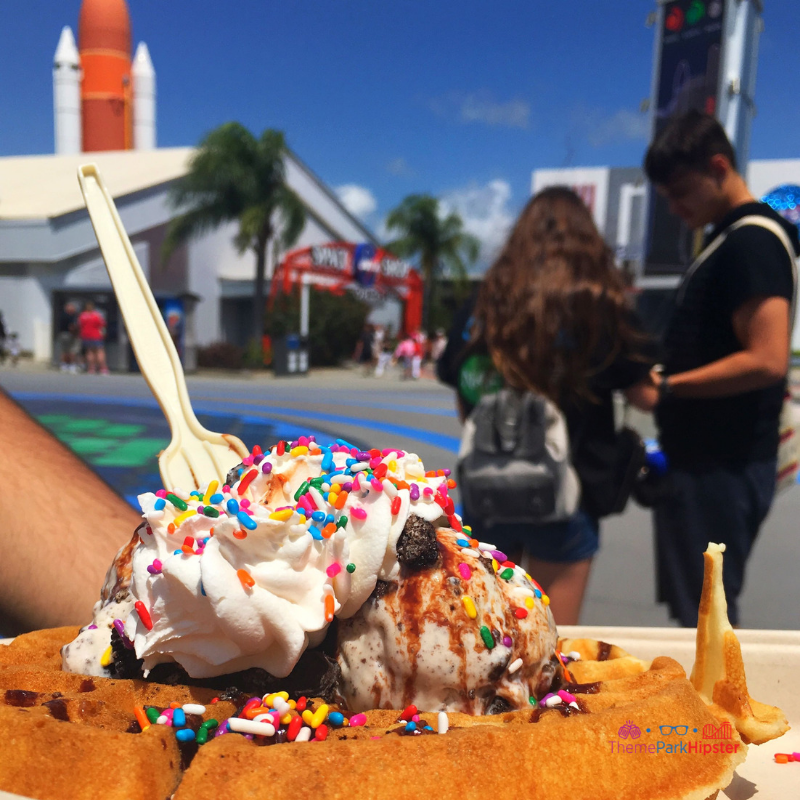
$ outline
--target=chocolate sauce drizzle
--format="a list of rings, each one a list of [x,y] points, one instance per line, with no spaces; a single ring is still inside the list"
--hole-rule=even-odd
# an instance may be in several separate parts
[[[610,653],[613,646],[605,642],[598,642],[599,646],[598,651],[597,661],[605,661],[609,659]]]

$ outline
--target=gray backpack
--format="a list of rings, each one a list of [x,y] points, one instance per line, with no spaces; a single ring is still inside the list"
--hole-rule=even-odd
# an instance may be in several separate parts
[[[568,430],[563,414],[552,402],[537,394],[507,389],[483,396],[466,421],[457,463],[460,493],[466,520],[481,531],[508,524],[525,524],[534,525],[567,519],[577,511],[580,498],[580,483],[571,462]]]

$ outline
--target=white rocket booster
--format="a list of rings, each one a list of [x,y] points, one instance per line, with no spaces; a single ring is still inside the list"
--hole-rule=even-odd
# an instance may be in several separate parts
[[[156,148],[156,75],[146,43],[142,42],[138,45],[134,58],[131,71],[133,86],[133,142],[135,150],[148,150]]]
[[[53,75],[55,137],[55,153],[61,154],[81,153],[81,99],[80,95],[81,71],[79,55],[75,40],[70,27],[66,25],[62,30],[54,58]]]

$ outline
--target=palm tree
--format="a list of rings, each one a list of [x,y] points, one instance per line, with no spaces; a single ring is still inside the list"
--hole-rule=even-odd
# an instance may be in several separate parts
[[[446,269],[458,279],[466,280],[467,264],[473,263],[477,258],[480,246],[479,239],[463,231],[463,221],[458,213],[452,212],[446,216],[442,215],[438,199],[427,194],[414,194],[406,197],[387,217],[386,223],[388,230],[399,232],[399,237],[387,245],[388,249],[398,256],[406,258],[418,258],[424,281],[423,312],[423,327],[427,329],[437,281]]]
[[[288,152],[283,133],[269,129],[264,131],[258,139],[240,123],[229,122],[208,133],[191,159],[188,173],[174,185],[170,192],[170,205],[185,212],[170,223],[163,253],[167,257],[180,245],[192,237],[232,221],[238,221],[239,229],[234,241],[241,255],[251,248],[256,258],[252,336],[259,353],[264,331],[266,254],[271,240],[276,237],[284,249],[293,246],[304,227],[306,216],[305,208],[297,195],[287,187],[285,180],[285,159]]]

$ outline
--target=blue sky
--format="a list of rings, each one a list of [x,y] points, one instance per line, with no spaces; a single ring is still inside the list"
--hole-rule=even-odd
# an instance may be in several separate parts
[[[229,4],[206,0],[129,0],[135,42],[146,40],[158,75],[158,146],[191,145],[216,125],[235,118],[257,132],[267,127],[282,128],[296,153],[331,186],[341,188],[352,207],[377,229],[385,213],[410,192],[432,192],[459,208],[472,230],[490,241],[513,218],[529,194],[531,171],[538,167],[640,163],[645,146],[646,118],[637,111],[650,86],[653,32],[643,24],[654,0],[483,1],[383,0],[341,2],[238,0]],[[7,0],[3,5],[0,38],[0,155],[53,152],[51,62],[62,25],[69,24],[76,33],[80,0]],[[751,155],[757,158],[800,156],[799,52],[800,4],[796,0],[766,0]]]

